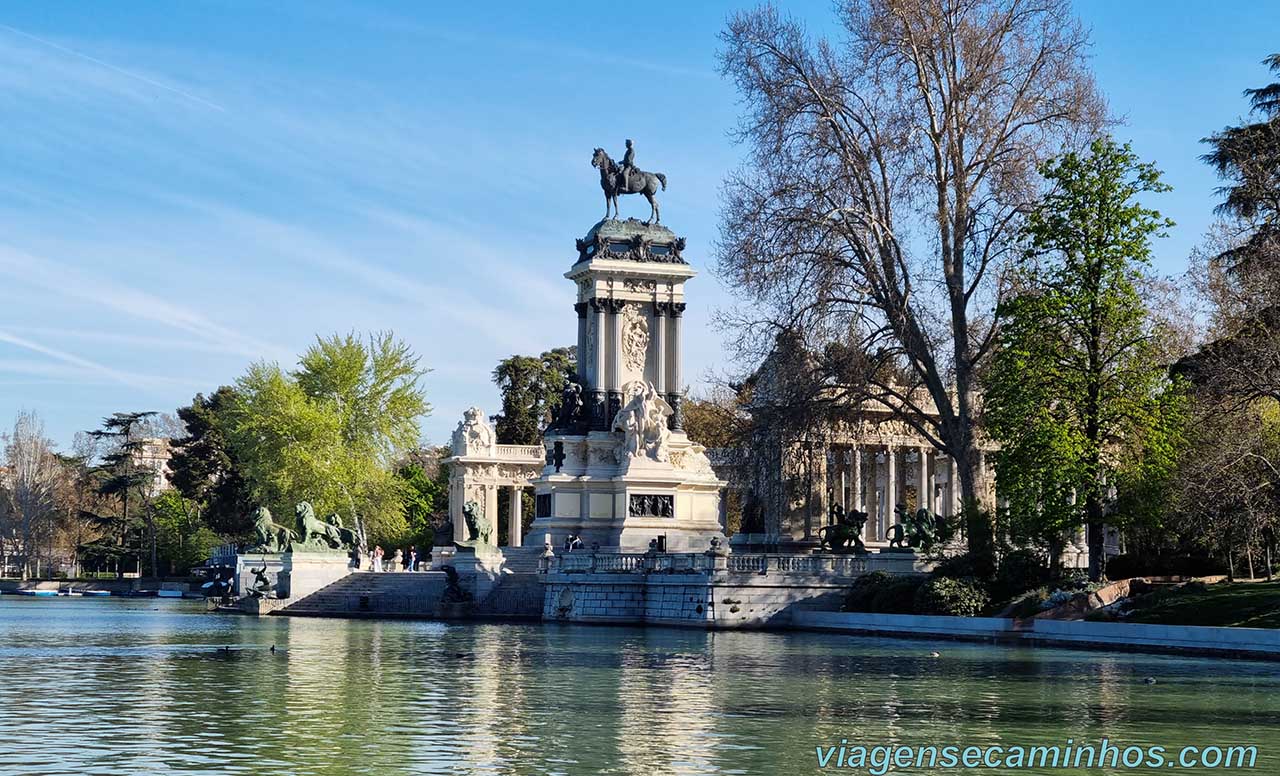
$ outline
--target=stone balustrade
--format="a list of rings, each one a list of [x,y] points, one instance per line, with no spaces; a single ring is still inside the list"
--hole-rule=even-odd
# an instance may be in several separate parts
[[[495,457],[505,460],[517,461],[522,460],[538,463],[544,462],[545,452],[541,445],[515,445],[499,444],[494,447]]]
[[[854,577],[876,570],[906,573],[918,572],[916,558],[913,554],[895,553],[856,555],[811,554],[735,554],[727,556],[716,556],[703,553],[631,553],[576,551],[555,556],[548,570],[552,573],[571,574],[623,574],[724,572],[736,574],[750,574]]]

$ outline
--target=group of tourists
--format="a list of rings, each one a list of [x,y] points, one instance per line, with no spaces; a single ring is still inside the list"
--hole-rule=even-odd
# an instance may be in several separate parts
[[[407,550],[396,548],[388,560],[385,551],[380,545],[376,545],[368,552],[369,570],[376,572],[389,572],[400,571],[411,572],[417,570],[420,558],[416,545],[410,545]]]

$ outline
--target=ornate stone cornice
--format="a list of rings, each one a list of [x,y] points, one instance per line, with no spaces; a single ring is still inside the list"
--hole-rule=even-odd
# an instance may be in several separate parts
[[[681,237],[660,235],[656,241],[652,235],[644,234],[618,235],[596,231],[585,238],[579,238],[574,242],[581,262],[593,259],[625,260],[641,262],[686,264],[682,254],[686,246],[686,239]],[[671,235],[668,230],[662,229],[666,234]]]

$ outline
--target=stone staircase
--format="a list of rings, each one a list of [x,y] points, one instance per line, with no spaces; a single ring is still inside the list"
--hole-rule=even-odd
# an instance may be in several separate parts
[[[525,546],[513,548],[509,547],[501,549],[504,555],[504,567],[516,574],[536,574],[539,570],[539,566],[543,549],[543,547]]]
[[[464,605],[461,610],[455,605],[446,612],[441,600],[447,585],[445,572],[383,572],[356,571],[305,597],[285,604],[271,614],[302,616],[356,616],[426,618],[472,616],[503,618],[540,618],[543,605],[543,577],[537,571],[542,548],[512,548],[510,553],[504,549],[507,562],[493,589],[480,600]],[[464,577],[463,588],[469,587]]]
[[[383,572],[355,571],[335,582],[274,612],[278,614],[306,616],[344,616],[351,615],[429,617],[436,615],[447,580],[444,572]]]

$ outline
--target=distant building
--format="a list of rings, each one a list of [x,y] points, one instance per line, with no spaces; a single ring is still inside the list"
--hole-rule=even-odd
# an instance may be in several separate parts
[[[149,495],[156,495],[172,487],[170,480],[171,474],[168,464],[172,456],[172,440],[164,437],[151,437],[140,440],[140,446],[135,452],[132,464],[140,469],[149,469],[154,472],[155,478],[149,490]]]

